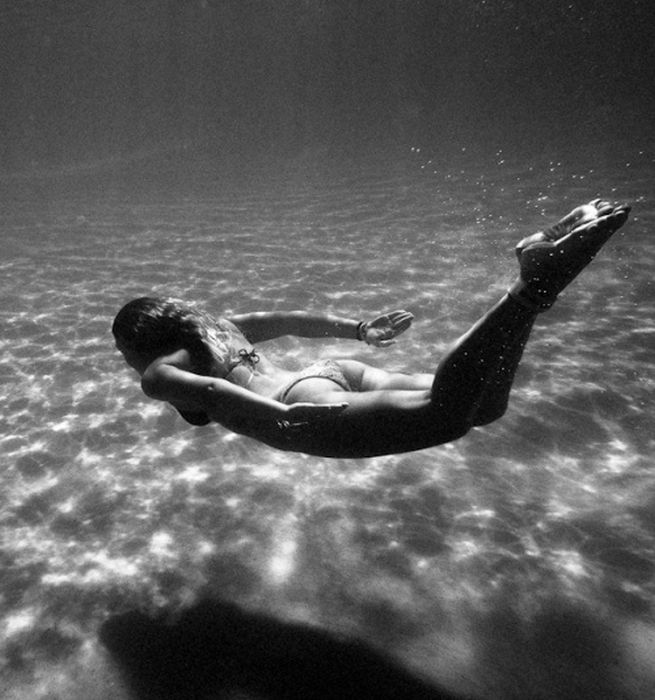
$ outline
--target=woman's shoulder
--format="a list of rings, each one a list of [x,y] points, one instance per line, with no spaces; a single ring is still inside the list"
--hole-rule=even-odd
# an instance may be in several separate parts
[[[151,398],[167,401],[176,408],[182,418],[193,425],[200,426],[206,425],[212,421],[204,410],[200,410],[197,400],[193,399],[193,385],[188,367],[192,363],[187,350],[181,350],[156,360],[147,368],[142,377],[141,383],[144,393]],[[187,394],[188,388],[192,389],[190,398]]]
[[[141,385],[145,394],[156,399],[163,382],[167,380],[171,368],[188,372],[192,372],[193,364],[190,353],[185,349],[180,349],[169,354],[159,357],[149,364],[143,373],[141,379]]]
[[[193,359],[191,353],[185,348],[181,348],[171,353],[160,356],[151,363],[146,371],[150,370],[155,371],[166,366],[171,366],[180,369],[190,371],[193,365]]]
[[[237,325],[227,318],[222,317],[217,320],[217,326],[222,330],[228,333],[233,337],[240,339],[245,337],[241,329]]]

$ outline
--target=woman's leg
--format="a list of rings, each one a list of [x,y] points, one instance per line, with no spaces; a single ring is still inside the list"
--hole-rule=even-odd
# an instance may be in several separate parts
[[[499,417],[504,412],[514,376],[526,342],[536,317],[536,312],[524,306],[509,295],[505,296],[493,307],[463,336],[456,343],[437,367],[432,385],[432,400],[436,411],[446,416],[453,427],[459,426],[465,430],[476,425],[481,425]]]
[[[393,372],[378,368],[356,360],[340,359],[338,363],[348,381],[354,390],[362,392],[375,391],[402,390],[430,390],[434,377],[434,373],[415,373]]]
[[[520,276],[507,294],[458,340],[438,366],[429,389],[424,389],[425,375],[417,375],[412,381],[418,385],[411,389],[405,385],[355,393],[331,391],[331,383],[323,379],[301,381],[291,392],[288,401],[347,402],[349,406],[339,416],[307,427],[288,448],[327,456],[360,457],[415,450],[448,442],[464,435],[471,427],[489,422],[502,414],[522,352],[537,314],[551,306],[557,296],[591,260],[609,238],[627,219],[628,207],[615,208],[598,201],[577,209],[552,229],[524,240],[517,249],[521,270]],[[403,375],[386,375],[386,382],[401,382]]]
[[[508,343],[502,354],[495,358],[489,358],[487,365],[489,372],[484,381],[484,387],[481,392],[477,392],[471,404],[472,419],[470,423],[474,426],[486,425],[498,419],[505,413],[515,374],[529,336],[533,323],[529,322],[515,340]],[[339,360],[339,364],[353,387],[359,391],[422,390],[431,390],[436,375],[429,373],[413,373],[391,372],[352,360]]]
[[[433,400],[438,410],[444,410],[449,405],[453,422],[471,426],[483,425],[500,417],[505,410],[514,376],[537,314],[551,306],[558,295],[593,258],[607,240],[627,219],[628,207],[613,207],[599,199],[576,209],[547,231],[528,237],[517,245],[517,254],[520,265],[520,276],[508,293],[459,341],[438,367],[432,389]]]
[[[506,296],[493,308],[466,334],[459,339],[440,364],[436,373],[412,373],[390,372],[351,360],[340,360],[339,363],[352,386],[361,392],[392,391],[432,391],[437,402],[441,396],[441,408],[457,423],[468,426],[483,425],[501,417],[506,409],[514,376],[537,313]]]
[[[504,415],[508,405],[511,389],[513,385],[515,375],[533,324],[529,324],[525,331],[501,358],[495,373],[487,382],[487,386],[481,397],[474,416],[473,425],[478,426],[486,425],[497,420]]]

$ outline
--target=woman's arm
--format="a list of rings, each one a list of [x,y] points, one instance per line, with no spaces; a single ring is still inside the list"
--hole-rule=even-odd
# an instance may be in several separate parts
[[[289,312],[256,312],[232,316],[227,319],[236,325],[252,343],[256,343],[286,335],[312,338],[325,337],[336,337],[357,340],[357,332],[360,321],[328,314],[315,314],[303,311],[291,311]]]
[[[240,329],[250,342],[256,343],[286,335],[311,338],[326,337],[344,338],[364,341],[370,344],[382,346],[392,343],[392,338],[408,329],[413,319],[413,315],[403,310],[389,312],[369,322],[354,320],[330,314],[315,314],[303,311],[279,312],[257,312],[233,316],[228,319]]]
[[[255,436],[260,428],[265,430],[275,423],[293,423],[317,420],[339,412],[345,409],[347,403],[331,404],[321,404],[299,403],[287,405],[260,395],[222,379],[197,375],[165,363],[155,363],[144,371],[141,383],[144,393],[149,397],[175,404],[181,404],[195,411],[206,413],[209,417],[233,430]]]

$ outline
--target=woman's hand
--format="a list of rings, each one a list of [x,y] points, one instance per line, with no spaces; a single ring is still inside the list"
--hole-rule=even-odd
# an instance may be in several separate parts
[[[386,347],[396,342],[392,339],[405,331],[409,328],[414,318],[413,314],[404,310],[396,310],[380,316],[369,322],[363,322],[358,330],[358,338],[364,341],[369,345],[373,345],[377,347]]]

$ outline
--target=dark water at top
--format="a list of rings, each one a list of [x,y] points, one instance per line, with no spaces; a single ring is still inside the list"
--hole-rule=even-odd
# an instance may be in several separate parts
[[[94,2],[71,0],[61,3],[8,3],[2,11],[3,172],[75,167],[189,149],[210,155],[219,169],[227,160],[315,153],[317,148],[350,161],[355,153],[375,151],[375,146],[428,144],[444,153],[478,146],[523,147],[533,154],[548,152],[554,143],[570,148],[583,141],[597,150],[605,142],[630,134],[634,143],[652,134],[653,88],[649,75],[654,49],[647,28],[651,7],[645,0],[616,3],[499,0],[392,0],[374,5],[358,0],[192,0]]]
[[[652,129],[652,43],[646,31],[649,3],[395,2],[206,2],[16,3],[2,10],[2,100],[0,338],[2,486],[0,500],[1,688],[6,698],[108,698],[122,695],[117,675],[97,641],[98,625],[128,608],[189,605],[202,596],[364,640],[435,683],[480,698],[651,698],[655,680],[652,673],[655,558],[653,409],[655,172]],[[277,452],[217,428],[191,429],[166,407],[147,401],[114,351],[108,326],[125,300],[154,290],[194,299],[219,312],[305,308],[361,317],[402,305],[417,314],[413,330],[385,353],[347,343],[283,339],[269,347],[273,358],[297,368],[319,357],[355,357],[390,368],[430,371],[451,342],[503,292],[515,274],[512,248],[516,240],[596,195],[632,202],[630,222],[534,330],[506,417],[454,444],[416,454],[368,460],[324,460]],[[238,648],[242,623],[228,646]]]

